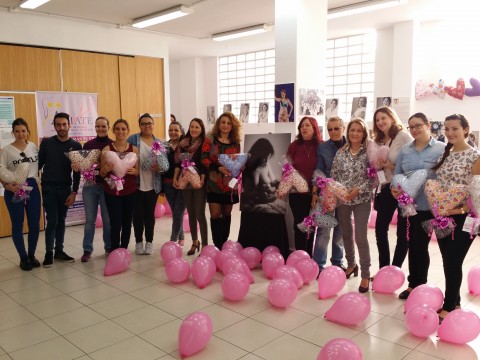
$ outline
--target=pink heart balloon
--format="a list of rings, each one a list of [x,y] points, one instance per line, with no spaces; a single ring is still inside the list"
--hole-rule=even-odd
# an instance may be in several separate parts
[[[264,274],[268,279],[272,279],[276,269],[280,266],[284,265],[285,261],[283,257],[280,253],[272,253],[265,255],[265,256],[262,261],[262,267]]]
[[[325,314],[325,318],[330,321],[340,324],[347,325],[355,325],[366,319],[371,310],[371,305],[369,299],[365,296],[357,292],[350,292],[339,297],[332,306]]]
[[[367,156],[369,163],[373,166],[379,171],[380,167],[377,163],[380,160],[385,162],[388,158],[389,150],[389,146],[387,145],[380,145],[376,143],[376,142],[372,140],[373,141],[369,141],[367,148]]]
[[[388,294],[393,293],[400,288],[403,284],[405,280],[405,276],[402,270],[396,266],[390,265],[381,268],[377,273],[373,281],[372,288],[375,292]]]
[[[105,156],[106,162],[113,165],[112,171],[117,177],[122,178],[126,175],[127,170],[134,167],[137,161],[137,156],[134,152],[123,153],[119,153],[111,151],[106,151]]]
[[[346,280],[346,276],[344,271],[340,267],[336,266],[328,266],[322,270],[318,278],[318,293],[319,299],[325,299],[334,296],[345,286]]]
[[[80,150],[72,151],[68,152],[68,156],[70,160],[72,165],[80,171],[85,171],[91,169],[92,165],[99,162],[98,161],[101,154],[101,150],[95,149],[90,150]]]
[[[190,271],[190,265],[185,259],[181,258],[175,258],[167,263],[165,267],[165,271],[168,279],[174,283],[180,283],[184,282],[189,279]]]
[[[459,78],[456,83],[456,87],[446,86],[445,89],[448,95],[449,95],[462,101],[465,93],[465,83],[463,79]]]
[[[203,312],[194,312],[184,319],[179,329],[178,338],[179,353],[182,358],[190,356],[200,351],[206,347],[212,336],[213,330],[213,324],[209,315]]]
[[[221,286],[223,295],[227,300],[234,301],[238,301],[244,298],[248,294],[250,283],[248,277],[244,273],[233,271],[226,275],[222,281]]]
[[[202,257],[197,257],[193,262],[191,268],[191,272],[194,283],[201,289],[210,284],[213,279],[216,272],[216,267],[215,263],[213,259],[209,257],[204,256]]]
[[[104,271],[104,276],[108,276],[120,273],[128,269],[131,262],[131,253],[127,249],[119,248],[112,251],[109,255],[107,259],[106,264]]]
[[[161,257],[164,262],[167,263],[174,259],[182,257],[182,250],[180,246],[175,242],[173,241],[169,241],[162,245],[160,252]]]
[[[457,344],[465,344],[476,339],[480,332],[480,319],[473,311],[465,309],[458,309],[449,313],[444,319],[438,330],[438,335],[441,340]]]

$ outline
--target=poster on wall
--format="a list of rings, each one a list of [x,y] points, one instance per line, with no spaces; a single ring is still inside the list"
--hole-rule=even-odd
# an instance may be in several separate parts
[[[207,120],[208,124],[212,125],[215,124],[216,118],[216,107],[212,105],[211,106],[207,106]]]
[[[299,115],[304,116],[322,116],[324,113],[323,94],[324,93],[317,89],[300,89],[299,92],[300,112]]]
[[[64,112],[70,115],[70,125],[69,136],[73,139],[82,143],[87,141],[96,137],[95,126],[95,120],[98,116],[97,103],[97,94],[85,93],[37,92],[35,94],[36,103],[37,125],[38,139],[40,144],[43,138],[57,135],[53,125],[53,119],[56,113]],[[74,203],[68,210],[66,221],[66,225],[73,225],[85,223],[85,216],[84,205],[82,199],[83,179],[80,184],[77,196]]]
[[[224,104],[223,109],[224,114],[226,112],[232,112],[232,104]]]
[[[0,96],[0,128],[10,128],[11,130],[11,126],[15,118],[15,112],[14,97],[8,96]]]
[[[258,123],[268,123],[269,107],[269,103],[265,102],[261,102],[259,105],[258,116]]]
[[[276,197],[276,193],[282,173],[282,160],[287,151],[289,145],[291,141],[291,134],[287,133],[281,133],[279,134],[245,134],[244,148],[250,155],[242,175],[242,183],[243,191],[240,202],[240,210],[247,212],[256,212],[274,214],[286,214],[286,202]]]
[[[294,87],[294,83],[289,83],[287,84],[279,84],[275,85],[275,122],[294,122]]]
[[[249,116],[250,104],[248,103],[242,103],[240,109],[240,115],[239,120],[243,123],[248,123],[249,121]]]
[[[336,116],[338,116],[338,103],[339,99],[337,98],[333,98],[331,99],[327,99],[326,101],[325,120],[327,120],[331,117]]]
[[[358,117],[364,120],[365,120],[366,112],[367,101],[367,97],[362,96],[360,97],[354,97],[352,102],[352,106],[351,117],[352,118]]]
[[[377,109],[382,106],[385,106],[390,107],[392,103],[392,97],[384,96],[386,97],[377,97],[376,105],[376,109]]]
[[[391,105],[396,112],[399,118],[402,122],[402,123],[407,124],[411,113],[410,104],[410,98],[408,97],[403,97],[399,98],[393,98],[392,101],[392,105]]]

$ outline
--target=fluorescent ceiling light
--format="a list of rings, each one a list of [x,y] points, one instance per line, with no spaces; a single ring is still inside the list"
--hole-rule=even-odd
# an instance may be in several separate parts
[[[187,7],[183,5],[181,5],[163,11],[142,17],[134,20],[131,25],[137,28],[143,28],[152,26],[161,23],[185,16],[189,14],[193,13],[193,9]]]
[[[34,9],[50,1],[51,0],[28,0],[19,5],[21,8]]]
[[[328,10],[327,19],[332,19],[359,14],[366,12],[387,8],[399,5],[406,0],[370,0],[368,1],[364,1],[357,3],[349,5],[342,6],[334,8]]]
[[[212,40],[217,41],[223,41],[253,35],[263,33],[271,30],[271,26],[264,24],[260,24],[262,25],[257,25],[230,31],[214,34],[211,36]]]

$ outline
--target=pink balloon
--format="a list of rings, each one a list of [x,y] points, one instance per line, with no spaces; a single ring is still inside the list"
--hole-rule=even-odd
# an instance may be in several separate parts
[[[283,278],[292,281],[297,287],[297,289],[302,287],[303,283],[303,279],[300,273],[295,267],[287,265],[283,265],[278,267],[275,271],[273,278],[275,279],[279,278]]]
[[[294,266],[297,261],[304,259],[310,259],[310,257],[308,253],[306,251],[302,250],[295,250],[289,255],[286,261],[286,265],[293,266]]]
[[[405,276],[402,270],[398,266],[389,265],[381,268],[377,273],[373,281],[372,288],[375,292],[384,293],[388,294],[393,293],[400,288],[403,284],[405,280]]]
[[[480,265],[475,265],[477,266],[472,267],[469,272],[468,275],[468,289],[470,293],[476,295],[480,294]]]
[[[318,278],[318,293],[319,299],[325,299],[334,296],[345,286],[346,280],[346,276],[344,271],[340,267],[336,266],[328,266],[322,270]]]
[[[223,296],[224,294],[225,299],[232,301],[238,301],[244,298],[248,293],[250,284],[247,276],[243,273],[235,271],[232,271],[226,275],[222,281],[221,285]]]
[[[473,311],[464,309],[459,309],[451,312],[445,317],[440,326],[438,332],[439,338],[444,341],[459,344],[465,344],[476,339],[480,332],[480,319]]]
[[[238,252],[240,252],[243,248],[241,244],[235,241],[231,240],[227,240],[222,246],[222,250],[227,250],[229,249]]]
[[[393,225],[397,225],[398,221],[398,214],[396,209],[392,218],[391,224]]]
[[[223,263],[222,268],[223,272],[225,275],[233,271],[241,272],[242,273],[246,275],[249,280],[250,284],[254,282],[254,279],[252,274],[248,266],[244,260],[239,257],[231,257],[226,259]]]
[[[410,308],[414,305],[426,305],[430,306],[433,310],[437,311],[442,307],[443,301],[443,294],[441,290],[437,287],[432,285],[424,284],[413,289],[407,299],[404,306],[405,312],[408,312]]]
[[[126,270],[129,266],[131,262],[131,253],[127,249],[119,248],[112,251],[109,255],[107,259],[104,271],[104,276],[108,276],[120,273]]]
[[[217,266],[217,269],[223,272],[223,264],[225,260],[231,257],[239,257],[239,255],[238,253],[231,250],[223,250],[225,251],[220,251],[215,258],[215,262]]]
[[[178,338],[179,353],[182,358],[190,356],[200,351],[206,347],[212,336],[213,328],[212,321],[208,314],[201,312],[194,312],[184,319],[179,329]]]
[[[413,305],[405,315],[405,321],[407,329],[414,335],[416,336],[425,338],[428,337],[437,331],[438,327],[439,320],[437,312],[431,308],[427,305]]]
[[[194,283],[201,289],[210,284],[213,279],[216,272],[216,265],[213,259],[209,257],[204,256],[202,257],[197,257],[193,262],[191,268],[191,272]]]
[[[126,175],[127,170],[134,167],[137,161],[137,156],[134,152],[130,152],[123,154],[111,151],[106,151],[105,156],[106,162],[113,165],[112,171],[115,176],[122,178]]]
[[[172,215],[172,211],[168,202],[165,202],[164,206],[165,210],[165,215],[170,215],[170,216]]]
[[[97,213],[97,215],[95,225],[96,228],[99,228],[103,226],[103,221],[101,215],[100,208]]]
[[[220,250],[213,245],[209,245],[202,247],[200,254],[201,258],[203,256],[207,256],[215,260],[216,256],[220,253]]]
[[[375,228],[376,219],[377,217],[377,213],[376,211],[372,209],[372,211],[371,211],[368,223],[368,227],[371,228]]]
[[[269,245],[271,246],[267,246],[262,252],[262,261],[267,254],[274,253],[280,253],[280,251],[278,247],[273,245]]]
[[[283,308],[287,307],[292,304],[295,299],[297,295],[297,288],[295,284],[291,281],[283,278],[272,279],[267,289],[267,296],[271,304],[277,307]]]
[[[185,259],[181,258],[177,258],[170,261],[166,264],[165,269],[167,277],[171,282],[176,283],[181,283],[189,279],[190,271],[190,265]]]
[[[297,262],[294,267],[297,269],[302,277],[304,285],[305,284],[307,284],[316,279],[319,274],[319,267],[317,263],[312,259],[302,259]]]
[[[348,339],[342,338],[336,338],[326,343],[322,348],[318,356],[317,355],[317,360],[362,360],[363,356],[360,347],[352,341]]]
[[[356,292],[350,292],[340,296],[334,303],[330,309],[324,315],[327,320],[344,325],[355,325],[366,319],[371,310],[371,305],[369,299],[365,296]]]
[[[156,204],[154,214],[155,218],[161,218],[165,213],[165,208],[163,204]]]
[[[181,248],[176,242],[172,241],[168,241],[162,245],[160,252],[161,257],[164,262],[167,263],[174,259],[182,257],[182,250]]]
[[[240,255],[245,261],[250,269],[253,269],[257,267],[260,263],[262,256],[261,252],[256,248],[254,247],[248,247],[246,248],[245,248],[240,251]]]
[[[265,255],[265,256],[262,260],[262,267],[264,274],[268,279],[272,279],[275,271],[278,267],[284,265],[285,261],[283,257],[280,253],[270,253]]]

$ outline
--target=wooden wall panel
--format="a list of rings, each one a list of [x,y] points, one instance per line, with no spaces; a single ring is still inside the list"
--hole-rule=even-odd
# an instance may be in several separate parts
[[[119,79],[118,56],[67,50],[61,50],[63,81],[64,91],[69,92],[77,92],[98,93],[98,114],[106,117],[114,121],[120,117],[120,94]]]
[[[162,114],[162,118],[155,118],[154,132],[157,137],[165,138],[165,115],[164,80],[164,64],[163,59],[136,56],[135,59],[136,81],[137,97],[137,106],[138,114],[149,112],[151,114]]]
[[[131,134],[139,132],[138,119],[136,82],[135,61],[134,57],[119,56],[119,67],[120,89],[121,113],[121,117],[129,122],[130,126],[130,132]]]

